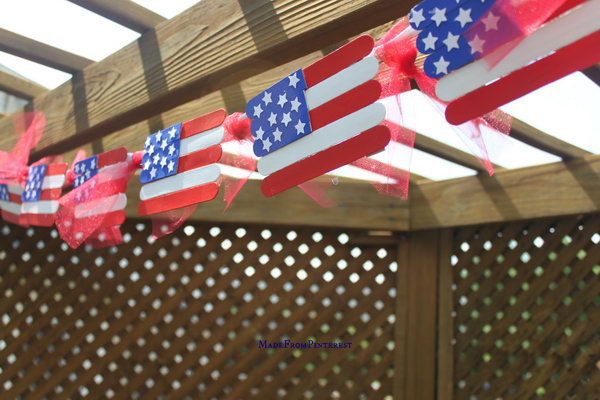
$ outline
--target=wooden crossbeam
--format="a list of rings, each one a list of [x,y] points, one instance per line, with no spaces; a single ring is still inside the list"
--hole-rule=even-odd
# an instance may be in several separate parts
[[[503,170],[490,177],[481,176],[461,178],[438,182],[413,185],[410,192],[411,214],[411,230],[478,224],[595,212],[600,212],[600,155],[592,155],[578,159],[550,164],[511,170]]]
[[[514,138],[520,141],[537,148],[560,157],[564,160],[568,160],[592,154],[587,151],[562,140],[545,133],[534,127],[516,118],[513,118],[510,135]]]
[[[369,183],[359,183],[340,178],[340,183],[327,192],[337,204],[334,208],[322,208],[297,187],[270,198],[264,197],[260,191],[260,181],[250,180],[239,193],[228,210],[224,212],[225,203],[221,199],[222,194],[215,200],[200,204],[190,219],[219,222],[248,223],[355,228],[361,228],[383,230],[408,230],[409,217],[408,202],[390,196],[380,195]],[[128,186],[127,218],[138,218],[137,210],[140,186],[139,179],[136,175]]]
[[[167,19],[140,5],[129,0],[68,0],[73,3],[137,32],[142,33],[153,28],[161,22]]]
[[[600,64],[593,66],[583,71],[582,72],[591,80],[597,85],[600,86]]]
[[[472,155],[448,145],[430,138],[424,135],[417,133],[415,139],[414,147],[418,149],[426,152],[446,160],[477,171],[479,172],[487,174],[486,168]],[[502,167],[495,164],[493,165],[495,169],[502,169]]]
[[[298,0],[291,9],[287,1],[251,0],[228,0],[220,2],[201,2],[178,16],[161,24],[154,30],[146,32],[140,39],[101,61],[86,68],[85,74],[34,100],[33,107],[45,113],[48,119],[46,132],[34,154],[34,158],[65,152],[190,101],[234,84],[240,81],[402,16],[418,1],[368,0],[358,2],[350,0]],[[0,149],[11,148],[11,124],[5,119],[0,121]]]
[[[16,56],[20,57],[69,73],[75,73],[81,70],[94,62],[88,59],[31,39],[0,28],[0,50]]]
[[[33,82],[10,73],[0,70],[0,90],[15,96],[25,99],[31,99],[47,91],[47,89]]]

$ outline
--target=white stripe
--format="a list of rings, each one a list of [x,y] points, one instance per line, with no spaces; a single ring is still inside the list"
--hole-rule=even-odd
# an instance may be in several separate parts
[[[314,86],[305,91],[306,100],[309,111],[362,84],[373,78],[377,73],[379,66],[377,59],[373,57],[366,57]]]
[[[16,215],[20,215],[21,211],[21,204],[14,203],[12,202],[0,201],[0,207],[2,210]]]
[[[436,86],[436,93],[441,100],[450,101],[458,98],[495,80],[526,66],[530,63],[591,34],[600,29],[600,0],[589,0],[557,19],[546,24],[527,37],[491,69],[485,60],[480,59],[453,72],[439,80]],[[495,52],[503,51],[503,46]]]
[[[60,174],[62,175],[49,175],[44,177],[42,185],[42,190],[49,189],[63,188],[62,187],[65,181],[65,174]]]
[[[290,165],[351,138],[370,128],[375,126],[382,122],[385,116],[385,106],[379,103],[374,103],[370,105],[331,123],[273,152],[258,160],[257,166],[260,173],[265,176],[269,175]]]
[[[84,218],[105,213],[122,210],[124,209],[127,203],[127,196],[123,193],[114,195],[101,199],[97,199],[86,203],[77,205],[74,212],[76,218]],[[109,209],[106,208],[109,203],[111,205]]]
[[[9,193],[15,194],[18,195],[22,195],[23,191],[23,189],[21,186],[13,185],[8,185],[7,184]]]
[[[180,145],[180,157],[209,147],[221,143],[224,137],[224,128],[221,126],[192,136],[181,140]]]
[[[194,169],[165,178],[143,185],[140,191],[140,199],[145,200],[197,186],[216,181],[220,175],[220,169],[218,165],[214,164]]]
[[[50,201],[45,200],[41,201],[27,202],[22,203],[22,207],[21,209],[22,213],[27,214],[54,214],[58,209],[59,204],[58,201]]]

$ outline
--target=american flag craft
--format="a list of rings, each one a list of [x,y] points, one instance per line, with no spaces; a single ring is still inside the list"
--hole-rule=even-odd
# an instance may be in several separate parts
[[[57,164],[39,165],[30,167],[24,190],[22,194],[21,217],[25,224],[37,226],[53,226],[56,212],[57,212],[67,169],[67,164]]]
[[[436,94],[442,100],[451,102],[446,109],[446,118],[450,123],[460,124],[491,111],[530,92],[571,73],[588,67],[600,62],[600,0],[567,0],[548,18],[544,24],[528,36],[523,37],[514,23],[515,19],[511,12],[503,12],[503,0],[426,0],[413,8],[409,16],[412,28],[420,30],[417,40],[417,48],[427,56],[423,69],[429,76],[440,79],[436,87]],[[489,55],[492,62],[480,57]]]
[[[138,214],[142,216],[155,214],[173,210],[206,201],[214,199],[218,193],[219,189],[220,168],[216,163],[221,159],[222,153],[221,143],[225,133],[222,125],[227,113],[223,110],[218,110],[187,122],[181,123],[153,134],[146,139],[140,179],[142,186],[140,193],[141,202],[138,207]]]
[[[382,150],[390,140],[389,130],[380,124],[385,116],[385,107],[377,102],[381,92],[381,86],[374,78],[378,70],[378,61],[370,55],[374,45],[373,39],[365,34],[306,68],[296,71],[249,101],[246,108],[246,114],[251,120],[251,131],[255,138],[254,152],[259,158],[257,165],[258,172],[265,176],[261,189],[266,196],[272,196],[365,156]]]
[[[0,184],[0,208],[3,219],[10,223],[23,225],[24,223],[23,219],[21,216],[21,206],[22,202],[21,197],[23,190],[20,185],[12,184]]]
[[[99,154],[77,162],[74,167],[75,180],[73,185],[75,190],[80,187],[75,197],[76,205],[74,211],[74,217],[79,220],[83,220],[103,215],[99,228],[116,226],[122,224],[125,219],[125,207],[127,203],[127,198],[125,191],[128,183],[126,177],[113,173],[114,167],[128,159],[127,150],[123,147]],[[95,176],[99,176],[96,180],[92,180],[88,186],[81,186]]]

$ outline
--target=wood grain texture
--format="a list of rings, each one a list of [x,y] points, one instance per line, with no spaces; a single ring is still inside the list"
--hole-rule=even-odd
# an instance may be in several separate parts
[[[0,90],[24,99],[30,99],[47,91],[47,89],[33,82],[10,73],[0,70]]]
[[[94,62],[88,59],[65,51],[31,39],[0,28],[0,50],[47,66],[53,68],[69,73],[76,73]]]
[[[461,226],[474,224],[507,221],[595,212],[600,210],[600,155],[592,155],[580,159],[513,170],[501,171],[491,177],[476,176],[416,185],[412,185],[410,194],[411,210],[411,230],[416,230],[439,227]]]
[[[49,93],[33,100],[33,108],[45,112],[48,121],[45,135],[32,157],[36,158],[53,153],[61,153],[97,139],[190,101],[297,58],[406,14],[416,1],[375,0],[353,1],[318,0],[240,1],[229,0],[221,2],[201,2],[187,11],[146,33],[138,40],[105,59],[86,68],[83,73]],[[11,148],[10,123],[5,119],[0,122],[0,149]]]
[[[140,33],[153,28],[160,23],[167,19],[142,6],[129,0],[69,0],[69,1],[128,28]]]
[[[249,181],[242,189],[228,210],[224,212],[225,204],[222,200],[222,191],[215,200],[200,204],[190,219],[200,221],[255,223],[265,223],[283,225],[315,226],[396,230],[406,230],[408,226],[408,202],[387,196],[379,195],[371,185],[340,179],[340,183],[327,192],[338,205],[331,208],[322,208],[297,187],[271,198],[265,198],[260,191],[260,181]],[[127,214],[128,218],[137,217],[140,184],[136,175],[128,187],[128,195]]]
[[[567,160],[580,157],[591,154],[591,153],[587,151],[562,140],[548,134],[516,118],[513,118],[511,127],[510,136],[522,142],[562,158],[563,160]]]

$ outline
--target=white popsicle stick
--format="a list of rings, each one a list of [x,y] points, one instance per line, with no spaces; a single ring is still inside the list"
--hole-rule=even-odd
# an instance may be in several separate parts
[[[22,203],[21,212],[27,214],[54,214],[58,209],[59,204],[58,201],[46,200],[41,201],[27,202]]]
[[[149,183],[143,185],[140,191],[140,198],[142,201],[174,192],[185,189],[217,181],[220,175],[220,169],[218,165],[214,164],[203,167],[194,169],[187,171]]]
[[[180,151],[179,155],[183,156],[209,147],[221,143],[224,137],[224,128],[220,126],[199,134],[197,134],[192,136],[181,140],[180,145]]]
[[[361,109],[319,129],[265,156],[258,161],[257,166],[258,172],[265,176],[269,175],[290,165],[319,152],[351,138],[366,130],[378,125],[385,117],[385,106],[379,103],[373,103]]]
[[[21,196],[23,192],[23,188],[21,186],[13,185],[7,185],[9,193],[10,193]]]
[[[481,59],[462,67],[439,80],[436,86],[436,94],[441,100],[451,101],[467,94],[495,80],[526,66],[530,63],[591,34],[600,29],[600,0],[589,0],[554,20],[544,25],[527,37],[491,69],[485,60]],[[502,47],[495,51],[504,51]]]
[[[305,96],[308,109],[311,110],[364,83],[375,77],[379,67],[378,61],[373,57],[367,57],[335,74],[323,81],[305,91]]]
[[[0,202],[0,209],[16,215],[20,215],[21,211],[21,204],[11,202],[1,201]]]
[[[42,190],[49,189],[53,189],[62,188],[63,185],[65,181],[65,176],[66,175],[63,174],[59,175],[49,175],[44,177],[42,184]]]
[[[127,203],[127,196],[123,193],[113,195],[105,198],[99,199],[77,205],[74,212],[76,218],[84,218],[105,213],[122,210],[124,209]],[[110,209],[107,209],[106,204],[111,204]]]

